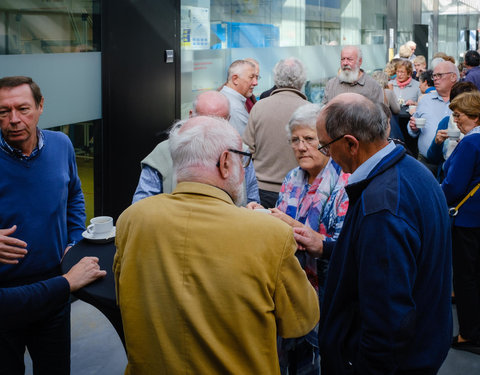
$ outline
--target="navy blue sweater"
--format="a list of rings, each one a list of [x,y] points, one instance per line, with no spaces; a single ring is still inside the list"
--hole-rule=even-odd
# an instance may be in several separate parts
[[[64,133],[42,130],[44,137],[44,144],[37,155],[29,160],[20,159],[9,154],[0,147],[0,228],[8,228],[15,224],[18,228],[11,236],[26,241],[28,253],[18,264],[10,265],[0,264],[0,287],[24,285],[58,275],[60,262],[65,248],[68,243],[81,240],[85,224],[84,200],[77,172],[74,150],[70,141]]]
[[[438,184],[429,171],[417,161],[406,155],[403,146],[398,146],[376,166],[367,179],[346,187],[350,203],[342,231],[331,255],[319,333],[322,372],[329,375],[344,374],[398,374],[416,370],[422,373],[434,371],[440,367],[449,350],[452,332],[452,321],[450,300],[451,280],[451,243],[449,221],[445,198]]]
[[[23,326],[33,321],[37,321],[57,311],[64,305],[68,303],[70,295],[70,286],[67,280],[63,276],[58,276],[47,280],[27,285],[8,288],[0,288],[0,331]]]

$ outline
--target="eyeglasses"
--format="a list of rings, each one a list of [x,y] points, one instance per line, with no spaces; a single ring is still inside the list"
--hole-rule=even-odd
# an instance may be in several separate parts
[[[453,118],[458,119],[460,116],[461,118],[462,113],[453,112],[452,115]]]
[[[330,156],[330,151],[329,149],[331,144],[332,144],[338,141],[339,140],[344,139],[342,138],[346,135],[345,134],[336,138],[330,142],[325,145],[319,144],[318,148],[318,152],[319,151],[326,156]]]
[[[246,152],[233,149],[229,149],[227,150],[233,153],[239,154],[244,156],[242,162],[242,166],[245,168],[247,168],[252,160],[253,154]],[[216,165],[218,167],[220,167],[220,158]]]
[[[444,73],[436,73],[432,74],[432,76],[433,80],[437,79],[441,79],[444,75],[448,74],[452,74],[455,72],[446,72]]]
[[[304,137],[306,138],[298,137],[294,137],[288,141],[293,148],[298,148],[302,142],[308,147],[308,146],[313,147],[317,147],[319,142],[318,143],[318,138],[314,137]]]

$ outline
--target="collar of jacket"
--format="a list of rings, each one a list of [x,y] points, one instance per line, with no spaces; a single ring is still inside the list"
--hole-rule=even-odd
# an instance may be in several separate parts
[[[374,168],[369,174],[367,178],[359,182],[347,185],[345,188],[349,198],[349,201],[353,203],[357,201],[360,196],[365,189],[373,179],[387,170],[397,163],[405,156],[406,152],[405,148],[401,145],[397,145],[395,149],[390,153],[383,158]]]
[[[296,94],[302,98],[306,100],[307,98],[305,94],[304,94],[300,91],[294,88],[286,87],[281,87],[283,88],[278,88],[273,91],[272,92],[270,95],[271,96],[281,92],[291,92]]]

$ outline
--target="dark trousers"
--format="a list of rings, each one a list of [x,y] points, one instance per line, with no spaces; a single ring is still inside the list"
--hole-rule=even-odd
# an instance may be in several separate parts
[[[268,208],[274,208],[276,205],[276,201],[277,203],[279,193],[276,192],[259,189],[260,202],[263,207]]]
[[[32,359],[34,375],[70,375],[70,303],[46,317],[38,320],[33,318],[37,312],[32,310],[32,321],[27,323],[19,322],[19,326],[13,327],[7,331],[0,331],[0,375],[23,375],[25,371],[24,358],[25,348],[27,348]]]
[[[469,228],[453,226],[452,231],[453,268],[454,282],[454,287],[460,335],[467,340],[476,341],[480,342],[480,228]]]

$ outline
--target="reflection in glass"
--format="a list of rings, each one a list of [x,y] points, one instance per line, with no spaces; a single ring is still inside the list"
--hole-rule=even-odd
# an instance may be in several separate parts
[[[0,55],[23,54],[56,53],[95,51],[100,51],[99,0],[80,0],[60,1],[38,0],[2,0],[0,8]]]

